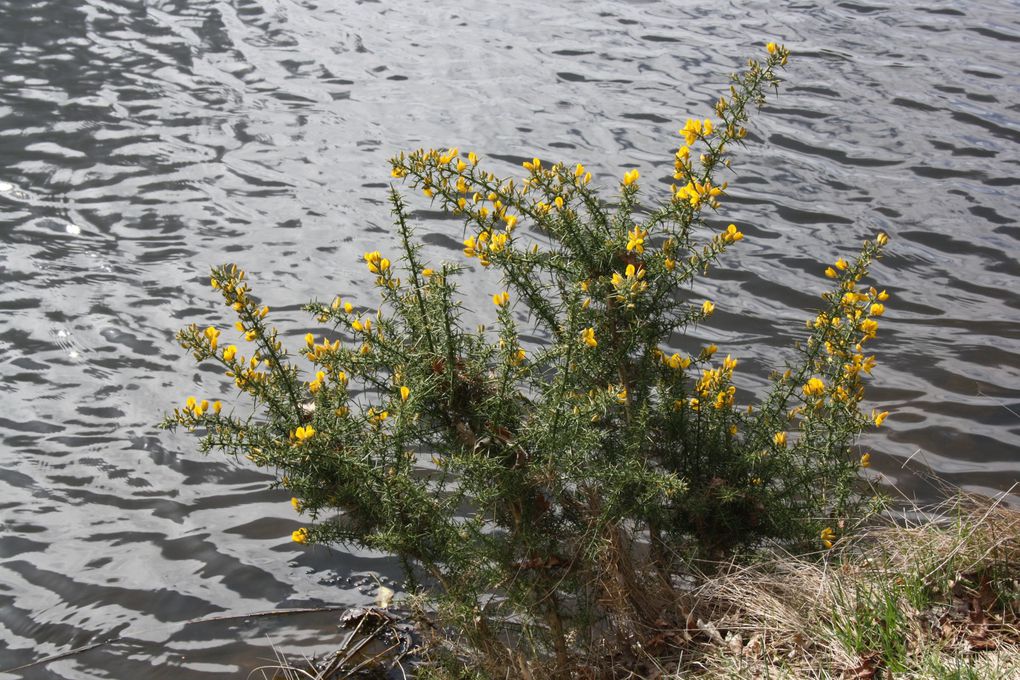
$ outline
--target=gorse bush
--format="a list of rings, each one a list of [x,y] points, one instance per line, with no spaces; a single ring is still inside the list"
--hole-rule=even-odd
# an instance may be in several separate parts
[[[242,456],[276,472],[311,525],[294,533],[294,541],[361,546],[396,554],[442,625],[467,640],[483,667],[529,669],[548,661],[562,671],[601,648],[604,640],[625,639],[635,625],[664,618],[656,596],[685,560],[771,539],[832,544],[842,518],[855,510],[854,483],[867,460],[853,451],[854,438],[886,417],[862,412],[863,380],[875,363],[864,347],[875,335],[886,295],[861,283],[887,237],[867,241],[853,261],[841,259],[824,271],[833,281],[792,365],[777,371],[764,395],[738,395],[732,379],[739,362],[710,345],[689,356],[666,349],[714,312],[712,301],[690,298],[691,282],[744,236],[734,224],[707,237],[706,211],[718,209],[727,187],[717,176],[729,166],[728,151],[745,137],[750,110],[762,105],[788,55],[785,47],[769,44],[765,61],[751,60],[705,120],[688,119],[674,157],[675,183],[667,195],[649,204],[637,169],[626,172],[611,202],[598,195],[584,166],[526,161],[524,179],[498,178],[472,152],[421,150],[392,159],[392,175],[464,221],[468,231],[462,264],[424,262],[403,196],[393,187],[389,195],[399,242],[399,254],[365,253],[382,302],[371,314],[337,298],[305,307],[326,330],[308,335],[300,352],[310,370],[300,370],[240,269],[233,265],[214,268],[211,283],[237,315],[236,329],[248,344],[227,344],[216,327],[183,329],[177,339],[199,361],[218,361],[255,408],[233,413],[193,397],[164,422],[204,431],[201,448]],[[471,276],[471,263],[498,273],[504,285],[483,294],[471,283],[468,300],[491,311],[491,327],[466,328],[460,281]]]

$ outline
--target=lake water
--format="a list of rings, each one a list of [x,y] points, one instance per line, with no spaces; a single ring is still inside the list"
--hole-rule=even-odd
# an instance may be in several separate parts
[[[245,618],[245,614],[288,607],[364,604],[398,573],[386,556],[301,547],[289,540],[299,523],[284,493],[267,491],[268,477],[241,462],[199,455],[194,437],[154,430],[160,415],[193,393],[211,397],[226,389],[216,371],[196,368],[172,340],[185,323],[229,323],[207,285],[210,265],[231,260],[246,268],[293,344],[314,327],[298,305],[315,296],[375,304],[361,252],[395,249],[385,199],[389,156],[424,145],[474,150],[499,173],[519,175],[522,157],[583,162],[611,185],[630,167],[640,167],[644,191],[666,193],[677,129],[689,114],[704,118],[729,74],[773,38],[792,48],[787,85],[755,121],[719,220],[738,223],[747,237],[695,291],[719,302],[717,313],[695,336],[743,359],[749,387],[796,338],[825,283],[820,262],[853,254],[862,239],[887,230],[893,242],[873,277],[892,294],[876,346],[880,363],[868,399],[893,415],[861,444],[874,451],[873,477],[912,498],[935,499],[942,483],[993,495],[1020,480],[1020,5],[1016,2],[610,2],[388,2],[320,0],[0,0],[0,448],[0,671],[99,641],[113,642],[24,671],[28,678],[238,678],[278,649],[290,655],[329,651],[335,614]],[[420,227],[430,258],[460,260],[461,224],[430,214],[419,195]]]

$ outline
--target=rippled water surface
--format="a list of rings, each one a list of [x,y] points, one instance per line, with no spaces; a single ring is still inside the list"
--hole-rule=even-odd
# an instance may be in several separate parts
[[[396,570],[385,556],[302,548],[288,539],[298,522],[283,493],[267,491],[267,477],[241,462],[199,455],[193,437],[156,431],[152,424],[186,395],[224,389],[215,371],[196,369],[171,340],[185,323],[226,323],[206,284],[209,266],[229,259],[245,267],[295,344],[311,327],[298,304],[337,293],[371,306],[361,252],[394,247],[385,200],[390,155],[424,145],[472,148],[502,173],[517,173],[523,156],[584,162],[609,184],[630,167],[640,167],[646,191],[666,192],[678,120],[706,114],[729,73],[772,38],[793,49],[786,88],[755,122],[750,147],[738,154],[723,220],[740,223],[747,237],[702,286],[720,308],[699,336],[742,358],[753,375],[796,337],[825,283],[818,261],[851,254],[861,239],[888,230],[892,249],[873,274],[892,294],[877,346],[881,365],[869,397],[893,413],[884,429],[865,441],[876,452],[873,472],[907,494],[932,497],[928,474],[985,494],[1007,490],[1020,476],[1020,7],[1016,2],[733,2],[358,2],[332,0],[0,0],[0,461],[0,670],[103,641],[112,642],[24,671],[36,678],[242,677],[276,646],[291,654],[327,651],[330,615],[244,619],[244,613],[307,605],[364,603]],[[458,259],[462,225],[422,212],[421,227],[431,259]]]

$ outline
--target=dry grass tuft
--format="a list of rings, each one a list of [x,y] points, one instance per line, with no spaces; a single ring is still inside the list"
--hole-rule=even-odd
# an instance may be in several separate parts
[[[821,557],[768,553],[750,566],[733,564],[703,581],[697,589],[698,607],[715,630],[688,652],[696,657],[675,677],[764,678],[821,678],[867,680],[886,678],[1004,680],[1020,677],[1020,511],[986,499],[959,497],[930,514],[915,513],[921,520],[886,524],[862,530]]]

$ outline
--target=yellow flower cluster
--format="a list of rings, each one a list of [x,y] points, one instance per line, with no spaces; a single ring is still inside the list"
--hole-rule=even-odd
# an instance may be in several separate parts
[[[623,275],[618,272],[614,272],[611,280],[619,298],[634,297],[648,289],[648,283],[644,280],[646,271],[643,267],[639,269],[632,264],[628,264]]]
[[[194,396],[186,398],[185,411],[197,418],[202,416],[209,410],[210,406],[209,402],[205,400],[198,401]],[[212,411],[216,414],[220,413],[222,406],[220,401],[215,401],[212,405]]]
[[[390,269],[391,264],[389,260],[382,257],[379,251],[374,251],[370,252],[366,252],[363,257],[370,272],[381,275]]]
[[[581,340],[588,346],[593,348],[597,346],[597,341],[595,335],[594,328],[590,327],[585,329],[581,333]]]
[[[491,263],[491,255],[503,252],[510,238],[509,234],[505,232],[482,231],[477,236],[471,236],[463,241],[465,255],[470,258],[478,258],[480,263],[487,268]]]
[[[703,121],[697,119],[689,118],[684,127],[678,132],[685,138],[685,144],[689,147],[699,139],[705,139],[713,134],[714,128],[711,118]]]
[[[703,369],[702,375],[696,384],[695,388],[699,396],[698,403],[710,401],[715,409],[730,407],[734,404],[736,388],[730,384],[733,372],[737,364],[736,360],[727,355],[720,367]]]
[[[670,356],[665,356],[665,354],[660,352],[660,356],[663,363],[670,368],[676,370],[682,370],[688,368],[693,361],[688,357],[681,357],[678,353],[674,353]]]
[[[818,378],[812,378],[801,388],[804,395],[808,397],[815,397],[823,395],[825,391],[825,385],[824,381]]]
[[[723,242],[729,244],[743,239],[744,237],[743,233],[738,230],[735,224],[729,224],[726,231],[721,234],[721,238]]]
[[[325,372],[321,371],[317,371],[315,379],[309,382],[308,385],[309,389],[313,394],[319,391],[325,382],[326,378]]]
[[[719,203],[717,197],[724,193],[727,185],[726,183],[720,186],[713,186],[710,180],[706,180],[702,183],[695,179],[690,179],[686,185],[679,187],[675,190],[674,196],[677,201],[687,201],[693,208],[697,209],[704,203],[713,208],[719,208]]]
[[[389,412],[385,410],[378,410],[374,407],[370,407],[366,412],[366,418],[368,422],[375,426],[379,426],[386,420],[389,418]]]
[[[308,359],[313,362],[318,362],[327,356],[337,352],[340,348],[340,340],[338,339],[331,343],[328,339],[324,338],[321,344],[315,344],[314,337],[311,333],[305,335],[306,349],[305,353]]]

